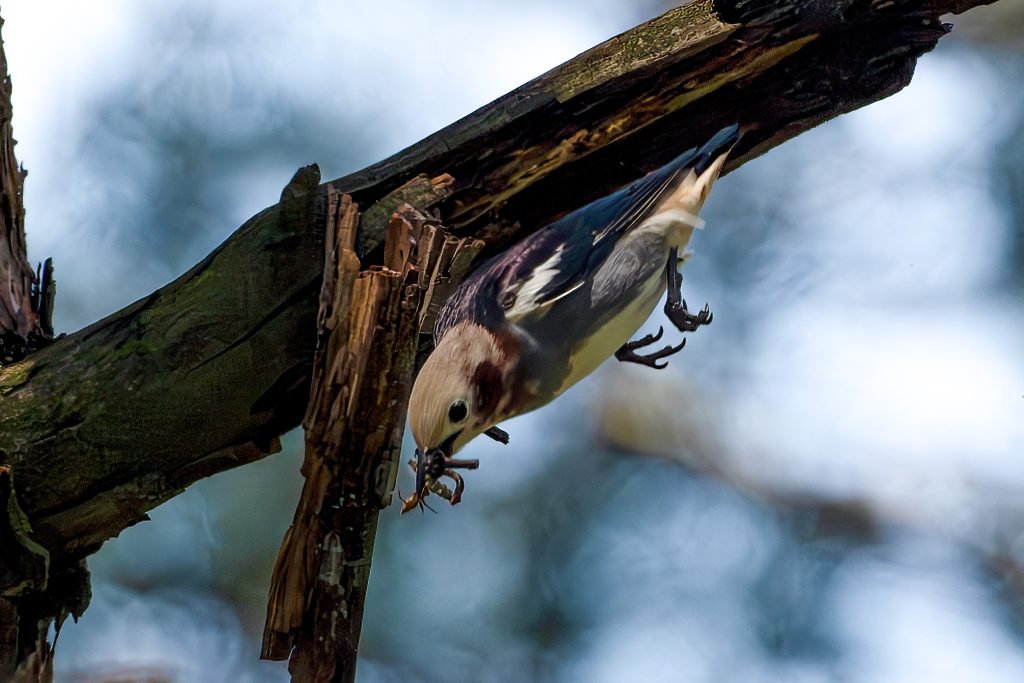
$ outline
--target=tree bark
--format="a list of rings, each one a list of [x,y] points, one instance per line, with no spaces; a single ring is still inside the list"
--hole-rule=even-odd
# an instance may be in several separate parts
[[[26,171],[18,164],[14,151],[15,142],[12,129],[11,80],[8,73],[5,53],[0,39],[0,135],[0,365],[20,360],[32,348],[40,346],[52,336],[50,321],[53,302],[52,262],[48,261],[38,284],[27,257],[25,236],[23,190]]]
[[[828,119],[894,93],[909,83],[916,61],[948,31],[938,16],[986,3],[990,0],[700,0],[664,15],[592,49],[404,151],[361,172],[321,185],[315,166],[299,171],[276,205],[254,216],[206,259],[177,280],[116,314],[0,370],[0,462],[16,475],[12,497],[32,528],[27,537],[49,554],[50,572],[80,578],[80,560],[156,506],[198,479],[274,452],[278,435],[298,425],[307,407],[317,334],[316,316],[323,269],[323,239],[331,198],[346,193],[365,210],[355,236],[354,249],[363,269],[385,261],[385,235],[395,208],[405,201],[423,212],[432,207],[456,236],[482,240],[487,254],[563,214],[636,179],[726,125],[739,120],[746,132],[726,171]],[[450,174],[457,182],[440,193],[427,178]],[[22,233],[11,249],[24,256]],[[366,445],[352,444],[355,458]]]
[[[306,450],[303,471],[306,481],[293,522],[284,539],[272,581],[262,656],[290,660],[294,680],[313,682],[353,679],[378,513],[390,503],[397,472],[405,421],[405,408],[413,381],[416,352],[421,329],[430,324],[431,293],[462,274],[483,242],[446,236],[438,226],[407,204],[400,207],[389,224],[383,265],[363,270],[353,250],[359,213],[349,196],[329,191],[325,274],[320,299],[320,341],[316,355],[311,396],[305,420]]]

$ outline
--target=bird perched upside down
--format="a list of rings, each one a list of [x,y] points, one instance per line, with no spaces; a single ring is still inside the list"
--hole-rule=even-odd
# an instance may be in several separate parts
[[[620,360],[664,368],[663,359],[681,350],[685,341],[646,354],[637,352],[659,341],[663,331],[629,342],[667,290],[666,315],[681,332],[691,332],[713,320],[708,307],[692,315],[681,297],[681,277],[677,269],[679,255],[701,223],[698,214],[740,133],[737,124],[720,131],[701,148],[690,150],[624,189],[566,215],[481,265],[457,288],[440,312],[434,330],[435,348],[417,376],[410,399],[409,420],[417,448],[416,490],[403,504],[403,513],[423,504],[430,482],[447,475],[456,483],[450,502],[459,503],[464,484],[456,469],[478,467],[476,460],[455,460],[451,456],[480,433],[507,442],[507,436],[495,424],[547,404],[614,354]]]

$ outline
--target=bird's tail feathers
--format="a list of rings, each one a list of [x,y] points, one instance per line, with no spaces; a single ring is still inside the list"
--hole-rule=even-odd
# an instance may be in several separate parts
[[[683,153],[665,168],[674,174],[682,173],[682,182],[677,185],[675,194],[685,193],[696,200],[696,206],[698,210],[710,192],[712,185],[718,177],[730,152],[742,135],[739,124],[733,124],[720,130],[699,148],[693,148]],[[670,184],[670,176],[666,176],[666,187]]]
[[[691,192],[700,196],[698,202],[701,207],[707,198],[714,183],[719,176],[726,160],[728,156],[729,150],[727,149],[712,159],[705,169],[699,172],[695,168],[692,172],[694,176]]]
[[[683,175],[674,188],[664,195],[659,203],[656,211],[685,209],[695,214],[700,210],[708,196],[714,183],[720,175],[729,153],[737,138],[733,138],[721,145],[722,131],[697,152],[698,157],[695,163],[681,169]]]
[[[722,128],[695,152],[695,157],[689,164],[698,176],[703,176],[712,165],[719,165],[719,170],[725,158],[743,134],[738,123]]]
[[[674,186],[669,186],[643,224],[645,229],[663,232],[674,246],[686,246],[694,229],[703,229],[704,221],[698,216],[715,182],[719,176],[730,151],[739,137],[738,126],[734,125],[720,131],[700,149],[690,150],[688,160],[681,159],[676,171],[683,174]]]

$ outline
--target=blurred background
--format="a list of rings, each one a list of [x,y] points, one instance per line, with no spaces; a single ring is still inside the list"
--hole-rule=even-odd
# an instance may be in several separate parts
[[[1014,682],[1024,681],[1024,90],[1024,5],[1007,0],[952,20],[957,29],[921,61],[913,84],[898,95],[810,132],[740,169],[715,186],[685,277],[690,305],[710,302],[716,317],[662,373],[610,363],[551,407],[503,425],[514,439],[506,449],[479,439],[464,454],[482,459],[461,507],[399,518],[397,505],[383,513],[363,634],[360,682],[584,681]],[[13,0],[3,4],[4,34],[13,82],[18,157],[26,166],[30,257],[55,257],[58,278],[57,329],[71,332],[147,294],[196,263],[253,213],[274,202],[295,169],[314,160],[333,179],[396,151],[594,44],[668,8],[660,1],[398,0],[287,3],[189,0]],[[59,634],[58,681],[286,682],[286,666],[257,660],[269,574],[300,489],[301,434],[291,434],[282,454],[199,483],[108,544],[90,561],[95,599],[82,620]]]

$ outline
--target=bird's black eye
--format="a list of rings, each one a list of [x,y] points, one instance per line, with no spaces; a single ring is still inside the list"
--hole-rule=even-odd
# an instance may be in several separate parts
[[[448,413],[448,417],[451,422],[456,424],[460,423],[466,419],[468,415],[468,408],[466,403],[460,400],[453,403],[450,407]]]

